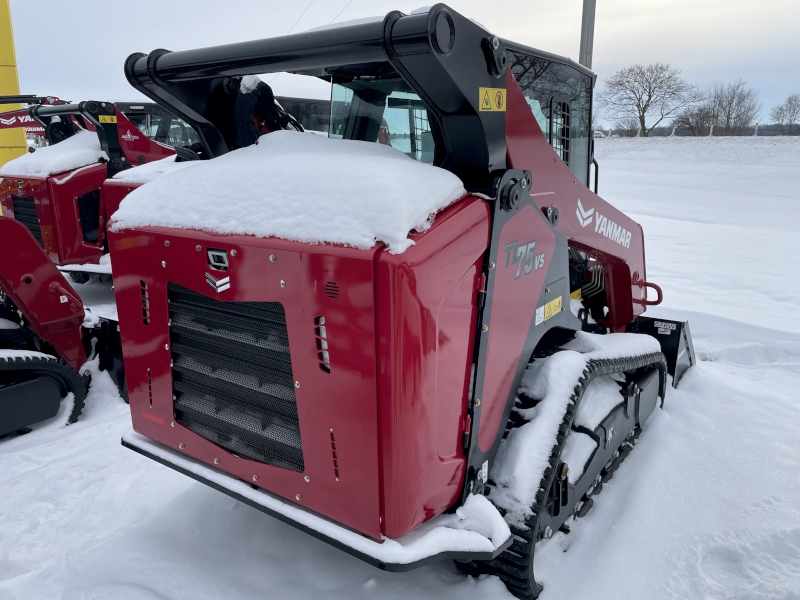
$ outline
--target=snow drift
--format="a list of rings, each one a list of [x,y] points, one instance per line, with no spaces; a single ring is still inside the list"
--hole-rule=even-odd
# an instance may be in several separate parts
[[[347,140],[335,140],[296,132],[278,131],[262,137],[257,144],[161,177],[134,191],[123,200],[111,226],[112,231],[149,226],[195,229],[223,234],[245,234],[311,243],[334,243],[367,250],[379,242],[384,242],[392,253],[401,253],[414,243],[407,237],[411,230],[422,231],[429,227],[434,214],[466,194],[461,180],[445,170],[415,161],[396,149],[375,143]]]
[[[80,131],[67,139],[54,145],[40,148],[33,153],[27,154],[8,162],[0,168],[0,176],[37,177],[44,178],[57,174],[94,164],[102,160],[108,161],[108,155],[102,150],[96,133],[85,131]]]

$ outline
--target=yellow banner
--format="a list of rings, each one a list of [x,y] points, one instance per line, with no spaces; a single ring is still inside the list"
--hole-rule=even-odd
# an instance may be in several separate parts
[[[117,117],[115,116],[101,115],[99,117],[99,121],[101,124],[104,123],[112,123],[116,124],[117,122]]]

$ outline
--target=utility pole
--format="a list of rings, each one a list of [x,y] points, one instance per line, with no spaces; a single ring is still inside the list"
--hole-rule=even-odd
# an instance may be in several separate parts
[[[583,9],[580,46],[579,63],[589,69],[592,69],[593,46],[593,42],[595,23],[596,0],[583,0]]]

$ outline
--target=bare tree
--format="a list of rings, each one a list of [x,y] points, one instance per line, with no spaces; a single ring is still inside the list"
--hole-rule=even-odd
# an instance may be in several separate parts
[[[783,135],[793,135],[800,134],[800,126],[795,132],[795,127],[800,121],[800,94],[791,94],[784,103],[773,108],[770,113],[770,117],[775,123],[779,125]]]
[[[699,97],[698,91],[681,77],[681,71],[663,63],[654,63],[647,65],[635,64],[616,72],[606,83],[605,88],[598,98],[598,103],[607,110],[610,118],[618,122],[626,122],[631,119],[636,120],[643,136],[647,136],[653,128],[657,126],[665,119],[697,101]],[[646,126],[649,119],[650,127]]]
[[[615,119],[612,125],[612,130],[616,132],[623,137],[635,137],[640,128],[639,120],[635,117],[623,117]]]
[[[601,109],[595,107],[592,112],[591,119],[591,134],[594,138],[595,132],[600,131],[604,131],[601,122]]]
[[[684,108],[675,118],[672,123],[675,127],[688,130],[694,136],[708,136],[711,132],[711,128],[715,121],[715,108],[712,94],[705,94],[702,101],[694,105]]]
[[[715,84],[712,93],[715,111],[714,134],[728,136],[742,135],[746,129],[752,126],[760,113],[762,106],[755,91],[746,87],[746,82],[741,79],[728,85],[719,83]]]

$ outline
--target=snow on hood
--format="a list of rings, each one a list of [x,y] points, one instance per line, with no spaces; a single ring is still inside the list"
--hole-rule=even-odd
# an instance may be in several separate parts
[[[50,146],[39,148],[34,152],[26,154],[7,163],[0,168],[0,176],[37,177],[47,177],[93,164],[103,160],[108,161],[108,155],[101,149],[97,133],[86,131],[79,131],[74,135],[61,142]]]
[[[433,215],[466,194],[460,179],[448,171],[413,160],[398,150],[375,143],[347,140],[336,140],[292,131],[277,131],[261,137],[256,145],[239,149],[209,161],[201,161],[191,168],[167,174],[135,190],[123,200],[113,219],[112,231],[149,226],[195,229],[223,234],[240,234],[279,238],[309,243],[336,243],[366,250],[383,241],[392,253],[399,254],[414,244],[407,236],[411,230],[422,231],[430,227]]]
[[[176,162],[177,156],[171,156],[166,158],[150,162],[143,165],[121,171],[112,177],[112,179],[131,183],[147,183],[163,175],[181,170],[187,167],[199,164],[199,161],[188,161]]]

